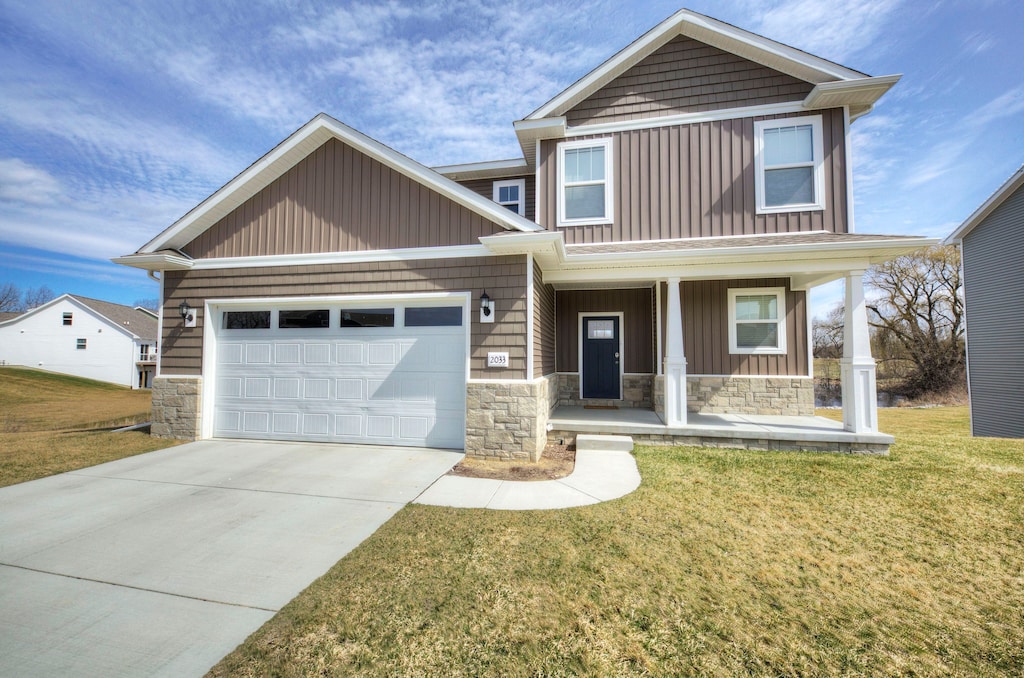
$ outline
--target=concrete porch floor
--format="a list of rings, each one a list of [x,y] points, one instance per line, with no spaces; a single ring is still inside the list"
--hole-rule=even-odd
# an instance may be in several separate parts
[[[842,423],[818,416],[789,416],[687,413],[687,426],[669,428],[653,410],[629,408],[611,409],[589,409],[578,406],[559,406],[549,418],[549,439],[560,437],[573,438],[576,433],[595,433],[631,435],[638,444],[664,444],[773,450],[797,450],[886,455],[895,438],[885,433],[855,434],[843,430]]]

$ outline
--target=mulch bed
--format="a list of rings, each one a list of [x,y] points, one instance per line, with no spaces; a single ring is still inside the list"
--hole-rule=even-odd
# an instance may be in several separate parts
[[[488,460],[466,458],[452,469],[448,474],[457,476],[503,480],[528,481],[550,480],[564,478],[573,472],[575,461],[575,445],[560,445],[556,443],[547,443],[540,460],[535,462]]]

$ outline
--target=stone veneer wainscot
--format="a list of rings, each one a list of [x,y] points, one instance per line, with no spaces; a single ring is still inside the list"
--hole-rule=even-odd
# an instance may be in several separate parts
[[[201,434],[201,401],[202,377],[158,377],[153,380],[152,389],[152,418],[151,433],[154,437],[187,440],[198,440]]]
[[[558,399],[556,374],[528,382],[470,382],[467,387],[465,454],[469,457],[489,459],[539,461],[547,440],[547,425],[550,414]]]
[[[814,391],[812,379],[803,377],[724,377],[694,376],[687,378],[687,410],[691,412],[722,414],[743,414],[797,416],[814,416]],[[664,376],[657,376],[654,382],[654,410],[664,417]]]

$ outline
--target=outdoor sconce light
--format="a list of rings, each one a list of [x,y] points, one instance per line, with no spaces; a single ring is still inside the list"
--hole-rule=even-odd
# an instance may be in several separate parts
[[[481,296],[480,301],[480,323],[494,323],[494,303],[487,294],[485,290]]]
[[[180,316],[182,317],[185,327],[196,327],[196,319],[195,314],[191,306],[189,305],[187,300],[183,300],[178,308]]]

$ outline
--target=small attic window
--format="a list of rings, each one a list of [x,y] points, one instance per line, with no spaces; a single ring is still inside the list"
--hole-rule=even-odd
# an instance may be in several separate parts
[[[62,315],[62,322],[63,326],[71,326],[73,323],[73,312],[64,312]]]

